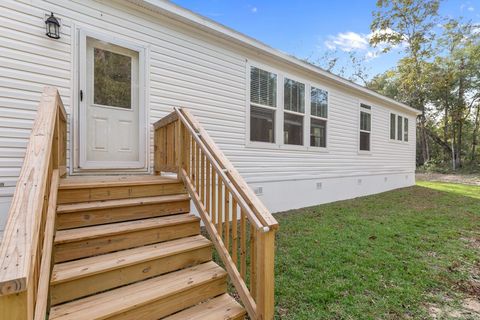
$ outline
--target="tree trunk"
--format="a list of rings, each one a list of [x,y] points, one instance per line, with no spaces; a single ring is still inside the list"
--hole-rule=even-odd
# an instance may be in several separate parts
[[[460,76],[459,77],[458,101],[456,116],[456,120],[458,125],[457,135],[458,134],[456,151],[457,155],[456,159],[457,163],[457,168],[461,168],[462,164],[462,158],[461,160],[462,152],[462,144],[463,124],[464,120],[465,98],[465,79],[464,75],[465,63],[465,59],[466,58],[462,57],[460,62],[459,71]]]
[[[476,110],[474,129],[472,137],[471,159],[471,164],[474,165],[476,164],[476,150],[478,142],[478,135],[480,127],[480,105],[477,105]]]

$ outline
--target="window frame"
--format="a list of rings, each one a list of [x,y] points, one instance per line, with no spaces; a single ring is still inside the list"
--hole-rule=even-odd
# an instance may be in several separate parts
[[[279,138],[277,134],[278,120],[279,106],[280,102],[279,101],[280,94],[279,93],[279,84],[280,76],[278,72],[266,66],[257,64],[247,64],[247,88],[246,96],[247,106],[247,119],[247,123],[246,134],[247,144],[257,145],[258,146],[269,147],[273,146],[278,145]],[[251,102],[251,67],[257,68],[262,70],[276,75],[276,107],[274,107],[257,103]],[[252,141],[250,133],[251,127],[251,106],[266,109],[274,111],[274,123],[273,142],[257,141]]]
[[[410,126],[411,120],[410,122],[410,117],[408,116],[404,113],[393,111],[389,111],[389,116],[388,120],[389,124],[388,141],[391,143],[402,144],[408,144],[410,141]],[[394,115],[395,117],[395,139],[391,139],[390,133],[391,127],[391,116]],[[401,138],[403,139],[398,139],[398,118],[402,116],[402,133]],[[406,131],[405,129],[405,121],[409,122],[408,123],[408,127],[409,127]],[[408,137],[408,138],[407,142],[405,139],[405,133],[407,133]]]
[[[308,139],[307,143],[309,149],[320,151],[328,151],[329,143],[329,117],[331,116],[330,103],[330,91],[323,86],[320,86],[315,83],[310,83],[308,87],[308,115],[309,119],[308,130]],[[327,116],[326,118],[314,115],[312,115],[311,110],[311,92],[312,88],[322,90],[327,92]],[[311,138],[311,119],[322,120],[326,122],[325,143],[325,147],[311,146],[310,140]]]
[[[328,147],[329,146],[328,121],[331,115],[330,110],[330,89],[320,84],[278,69],[272,67],[256,61],[251,60],[247,60],[246,65],[246,100],[245,104],[246,108],[246,119],[245,146],[249,148],[296,150],[320,153],[329,152]],[[277,75],[277,107],[275,108],[256,104],[250,102],[250,67],[255,67],[273,73]],[[250,140],[250,117],[251,105],[264,108],[268,108],[275,111],[275,142],[273,143]],[[284,109],[284,88],[285,78],[302,83],[305,87],[304,108],[304,113],[300,113]],[[284,116],[285,112],[294,115],[299,115],[303,117],[303,145],[284,144]],[[327,118],[316,117],[311,115],[311,87],[314,87],[326,91],[328,96],[327,105]],[[326,147],[320,147],[310,146],[310,121],[311,117],[327,121],[326,140]]]
[[[358,106],[358,117],[357,126],[358,124],[357,131],[357,150],[358,154],[363,155],[371,155],[373,151],[372,152],[373,146],[372,142],[373,130],[373,112],[374,108],[373,104],[370,103],[365,101],[359,101]],[[361,113],[364,112],[370,114],[370,131],[362,130],[361,127]],[[360,147],[360,133],[363,132],[369,133],[369,150],[361,150]],[[365,105],[370,107],[370,109],[365,108],[361,105]]]
[[[306,102],[307,82],[295,77],[290,77],[290,75],[283,74],[282,85],[282,116],[283,118],[281,126],[282,137],[281,144],[282,146],[295,147],[301,147],[305,146],[305,141],[306,115],[307,117],[306,110]],[[285,86],[287,79],[304,85],[304,111],[303,113],[286,109],[285,108]],[[293,115],[302,117],[302,144],[289,144],[285,143],[285,128],[284,130],[285,122],[285,113]]]

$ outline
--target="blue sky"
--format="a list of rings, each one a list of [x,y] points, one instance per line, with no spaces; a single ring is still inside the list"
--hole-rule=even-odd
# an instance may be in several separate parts
[[[367,73],[371,76],[392,68],[401,56],[400,49],[387,54],[376,55],[376,50],[368,46],[368,36],[372,19],[371,13],[375,8],[375,0],[301,0],[297,1],[273,0],[256,1],[234,0],[174,0],[173,2],[263,42],[286,53],[302,58],[319,59],[327,52],[336,51],[338,55],[346,57],[351,50],[355,50],[359,56],[367,57],[366,64]],[[441,3],[440,15],[450,17],[463,17],[474,22],[480,22],[480,0],[446,0]]]

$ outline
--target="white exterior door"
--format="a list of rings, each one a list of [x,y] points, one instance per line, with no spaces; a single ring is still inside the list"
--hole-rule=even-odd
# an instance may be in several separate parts
[[[147,134],[145,126],[144,108],[142,96],[144,91],[142,78],[141,65],[143,58],[142,49],[129,47],[109,41],[88,35],[82,32],[80,48],[81,53],[80,64],[80,129],[79,135],[80,169],[140,169],[145,167],[145,143]]]

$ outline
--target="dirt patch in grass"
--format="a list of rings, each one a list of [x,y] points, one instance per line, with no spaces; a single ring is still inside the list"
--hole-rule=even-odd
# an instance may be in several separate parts
[[[445,303],[441,305],[437,304],[431,304],[426,307],[432,319],[480,319],[480,262],[474,265],[469,271],[469,277],[466,279],[458,282],[455,290],[462,294],[462,297],[459,299],[460,303],[454,303],[453,299],[446,297],[443,299]],[[471,238],[462,238],[468,245],[476,250],[480,255],[480,239],[475,237]],[[462,267],[458,264],[451,268],[453,269]]]

